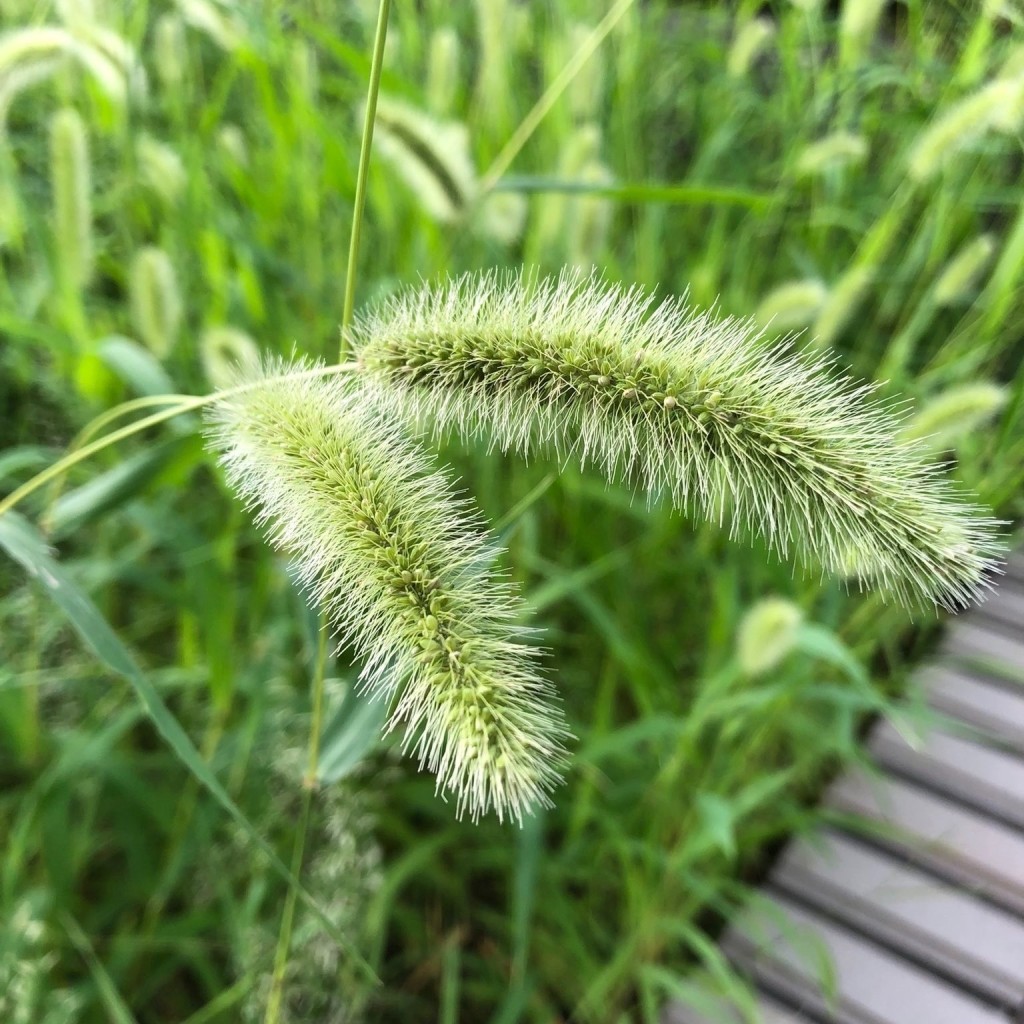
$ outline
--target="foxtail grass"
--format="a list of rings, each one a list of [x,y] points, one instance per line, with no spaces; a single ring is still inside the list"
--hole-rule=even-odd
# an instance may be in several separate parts
[[[494,447],[527,455],[545,452],[594,464],[612,480],[629,480],[651,497],[720,523],[729,514],[733,531],[758,533],[780,552],[841,574],[851,561],[872,567],[874,585],[904,602],[924,599],[949,607],[964,605],[987,580],[997,548],[994,522],[962,497],[913,444],[898,441],[899,418],[872,397],[874,388],[839,375],[828,358],[798,354],[785,342],[769,343],[752,323],[691,310],[683,299],[656,299],[639,287],[621,287],[576,274],[533,281],[521,275],[482,275],[407,291],[356,321],[349,335],[364,375],[388,416],[471,438],[483,437]]]
[[[142,340],[158,358],[165,358],[175,346],[184,312],[184,307],[174,268],[166,252],[156,246],[147,246],[137,252],[131,264],[129,275],[129,296],[134,324]]]
[[[213,406],[214,435],[230,484],[251,505],[275,545],[293,555],[297,578],[342,640],[363,663],[361,682],[367,692],[392,706],[389,728],[406,726],[404,745],[437,779],[438,792],[455,794],[457,814],[467,813],[475,820],[488,811],[517,820],[544,802],[559,779],[566,728],[550,684],[541,676],[521,622],[522,610],[513,587],[494,573],[492,546],[468,504],[454,495],[449,481],[403,433],[395,421],[367,406],[364,394],[336,377],[277,376]]]
[[[81,116],[72,108],[63,108],[55,113],[50,121],[51,184],[53,199],[55,241],[60,275],[66,285],[76,289],[88,283],[93,267],[92,212],[92,182],[87,130]]]

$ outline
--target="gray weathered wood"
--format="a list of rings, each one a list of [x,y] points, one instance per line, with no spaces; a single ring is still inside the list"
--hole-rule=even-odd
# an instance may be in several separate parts
[[[1001,686],[975,678],[960,670],[944,666],[932,665],[918,674],[917,681],[924,691],[928,703],[944,714],[966,723],[991,736],[1017,753],[1024,756],[1024,686],[1014,687],[1012,683]]]
[[[661,1024],[750,1024],[749,1019],[739,1011],[723,1000],[715,1000],[709,1015],[705,1013],[699,1013],[694,1009],[679,1002],[673,1002],[667,1006],[661,1018]],[[756,997],[758,1016],[758,1024],[811,1024],[810,1020],[791,1010],[764,993],[758,993]]]
[[[1003,628],[1024,628],[1024,581],[1009,579],[1002,582],[997,592],[971,612],[971,617],[982,621],[991,620]]]
[[[991,663],[996,670],[1024,671],[1024,625],[1020,631],[999,629],[980,617],[969,617],[958,621],[951,627],[942,647],[944,652],[956,658],[966,659],[970,663],[985,666]]]
[[[1024,999],[1024,922],[950,885],[936,881],[913,867],[899,863],[891,854],[876,851],[836,833],[819,833],[811,839],[790,844],[772,873],[771,884],[809,904],[836,921],[854,927],[932,971],[945,975],[980,995],[1009,1008]]]
[[[1007,566],[1007,576],[1015,579],[1024,582],[1024,553],[1018,550],[1009,556]]]
[[[913,748],[888,721],[882,721],[873,729],[868,746],[880,764],[964,801],[979,810],[1004,820],[1020,828],[1024,828],[1024,760],[943,731],[932,730]]]
[[[846,814],[857,815],[883,828],[870,836],[873,844],[902,853],[911,861],[1019,915],[1024,916],[1024,835],[976,812],[956,805],[913,784],[889,777],[873,779],[862,773],[847,773],[832,785],[825,800],[829,806]]]
[[[760,907],[749,907],[727,932],[721,947],[739,967],[751,973],[762,985],[783,995],[787,1000],[838,1024],[1006,1024],[1005,1016],[947,982],[937,978],[812,911],[804,909],[785,896],[767,891],[769,909],[786,914],[791,925],[784,928]],[[832,959],[835,971],[835,1000],[821,984],[821,965],[810,955],[815,943],[807,941],[812,935]],[[794,928],[808,930],[801,938]]]

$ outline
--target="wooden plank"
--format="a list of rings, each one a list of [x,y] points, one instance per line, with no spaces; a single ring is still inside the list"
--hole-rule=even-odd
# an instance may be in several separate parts
[[[753,1024],[753,1022],[724,999],[708,999],[710,1012],[700,1013],[695,1009],[680,1002],[674,1002],[667,1005],[661,1017],[661,1024]],[[757,993],[755,997],[758,1015],[757,1024],[811,1024],[808,1018],[801,1016],[793,1010],[788,1009],[771,997],[763,993]]]
[[[768,911],[761,906],[748,908],[727,931],[721,947],[739,967],[751,973],[760,984],[777,992],[796,1005],[806,1006],[809,1012],[841,1024],[1007,1024],[1005,1016],[980,1001],[816,913],[803,908],[785,896],[766,890]],[[821,962],[815,963],[813,936],[831,959],[835,973],[834,999],[821,987]],[[776,915],[781,912],[789,918],[789,927],[781,927]],[[794,928],[808,930],[800,934]]]
[[[903,853],[912,861],[1016,914],[1024,916],[1024,835],[971,810],[953,804],[914,785],[891,777],[873,779],[862,773],[847,773],[832,785],[825,800],[829,806],[846,814],[857,815],[884,829],[871,832],[871,843]]]
[[[1024,828],[1024,760],[940,730],[930,731],[916,748],[911,746],[888,721],[881,721],[872,731],[868,746],[881,765],[914,779],[931,788],[946,793],[1019,828]]]
[[[1010,1008],[1024,1000],[1024,922],[894,859],[891,854],[879,852],[839,834],[822,832],[809,841],[790,843],[772,874],[770,883],[836,920],[859,930],[931,971],[942,974],[988,999]]]
[[[962,658],[983,665],[993,662],[996,670],[1000,668],[1024,672],[1024,626],[1019,633],[995,628],[979,616],[954,622],[943,644],[942,650],[958,659]]]
[[[1024,553],[1018,550],[1009,556],[1007,566],[1007,575],[1023,582],[1024,582]]]
[[[1000,584],[999,589],[971,612],[971,619],[992,620],[1004,628],[1019,628],[1024,621],[1024,581],[1008,580]]]
[[[968,724],[989,735],[1024,756],[1024,686],[1014,688],[1012,684],[1001,686],[972,677],[957,669],[936,665],[927,668],[917,675],[916,680],[924,691],[928,703],[944,714]]]

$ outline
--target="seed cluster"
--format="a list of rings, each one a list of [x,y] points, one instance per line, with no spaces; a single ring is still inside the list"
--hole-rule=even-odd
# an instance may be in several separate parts
[[[264,385],[218,403],[216,435],[230,483],[256,508],[274,543],[293,554],[299,580],[364,664],[362,680],[378,699],[394,701],[389,728],[405,723],[406,745],[437,778],[438,789],[456,793],[459,814],[466,810],[475,819],[489,810],[517,819],[547,796],[559,779],[566,729],[550,685],[539,674],[520,627],[521,609],[512,587],[495,575],[493,552],[467,503],[455,498],[445,476],[429,467],[427,457],[337,378],[281,377],[282,367]]]
[[[870,398],[872,389],[838,376],[826,360],[800,357],[785,342],[770,343],[751,324],[695,312],[673,298],[656,305],[651,295],[566,273],[559,278],[534,281],[519,276],[470,276],[446,285],[407,292],[356,323],[351,339],[376,400],[392,416],[472,437],[483,436],[493,445],[528,455],[538,448],[596,464],[609,478],[630,479],[644,491],[702,516],[758,532],[785,555],[792,551],[834,573],[861,575],[900,599],[926,598],[951,607],[964,603],[985,583],[995,549],[993,523],[965,502],[913,444],[899,440],[899,419]]]

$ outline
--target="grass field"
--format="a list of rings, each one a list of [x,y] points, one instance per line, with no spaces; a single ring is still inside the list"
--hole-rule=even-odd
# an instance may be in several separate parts
[[[689,992],[695,969],[743,999],[712,939],[780,839],[814,823],[813,796],[837,766],[856,759],[864,716],[900,701],[900,715],[923,715],[902,684],[942,628],[934,610],[900,607],[857,582],[793,564],[741,530],[677,512],[571,461],[506,454],[450,437],[434,445],[499,536],[502,569],[521,589],[574,738],[554,806],[516,823],[460,819],[383,724],[386,710],[355,691],[361,666],[326,642],[321,620],[226,482],[194,408],[95,451],[1,511],[0,641],[0,1021],[63,1022],[653,1022],[667,997]],[[413,285],[484,268],[576,269],[756,321],[878,386],[957,484],[1004,521],[1010,542],[1024,515],[1024,161],[1024,8],[1015,0],[678,3],[395,0],[391,7],[355,285],[358,311]],[[0,13],[0,495],[10,495],[67,453],[168,406],[155,396],[210,393],[253,351],[336,361],[378,5],[368,1],[6,0]]]

